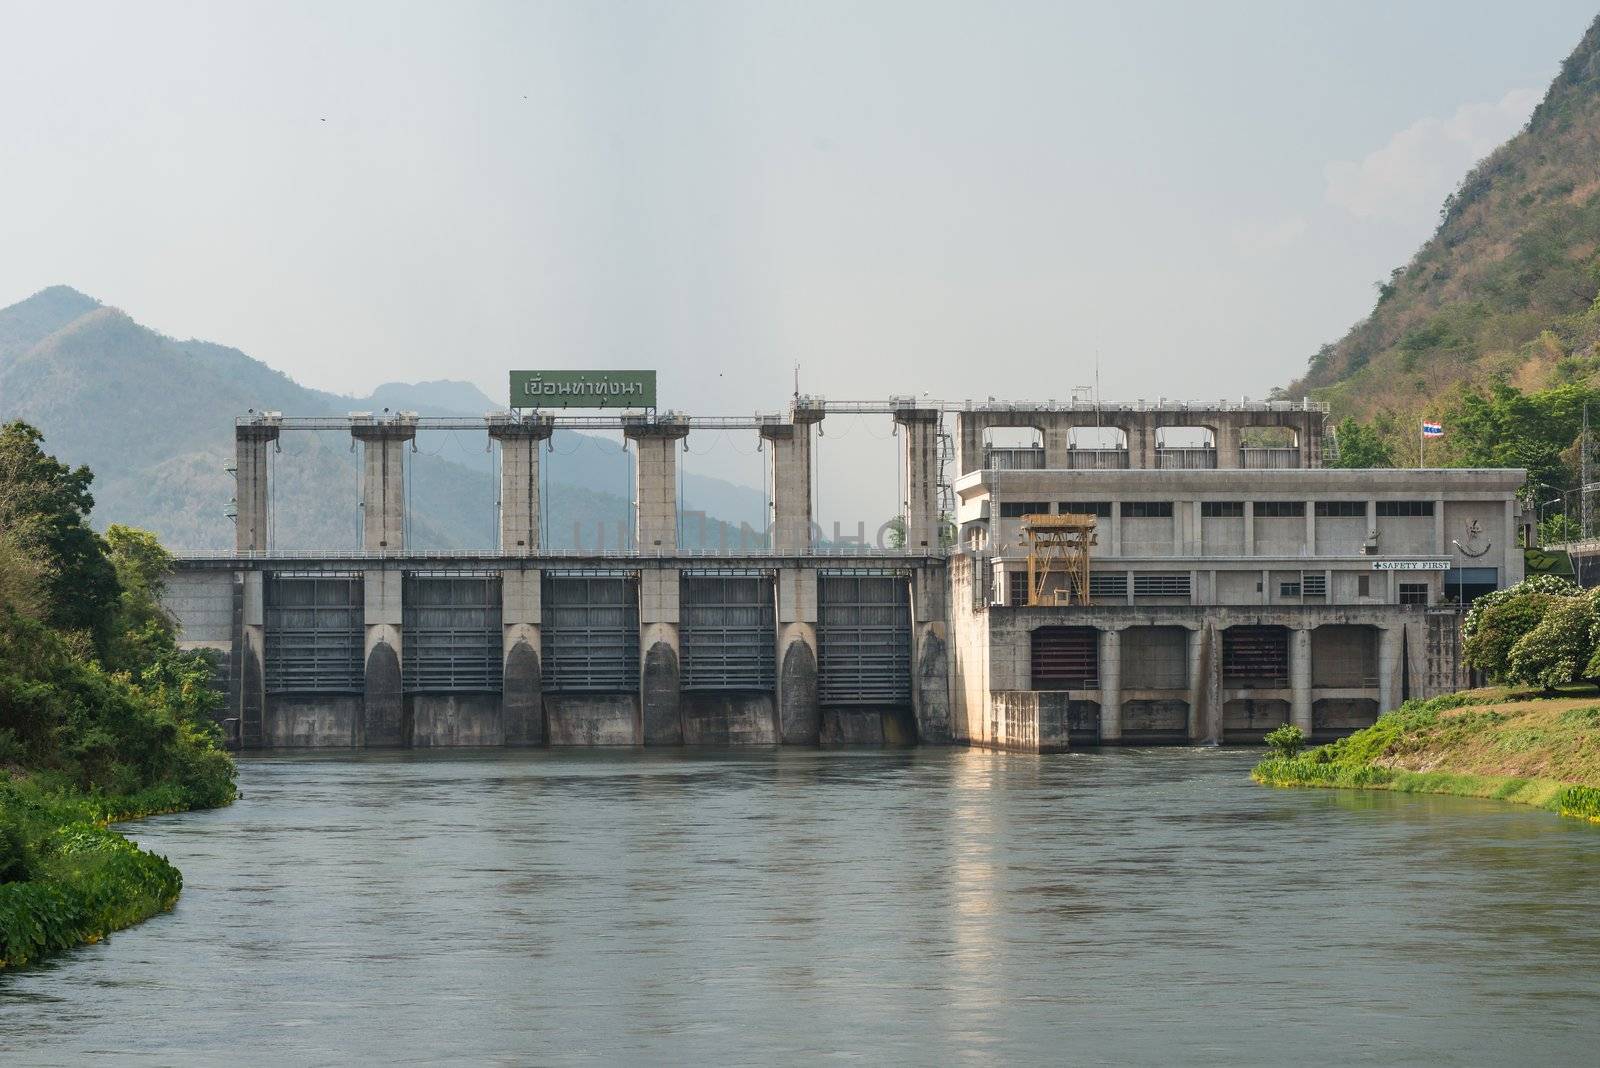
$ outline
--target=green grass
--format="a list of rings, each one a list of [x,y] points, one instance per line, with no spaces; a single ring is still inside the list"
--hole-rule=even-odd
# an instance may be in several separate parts
[[[1270,786],[1372,789],[1498,799],[1541,808],[1567,816],[1600,822],[1600,705],[1580,704],[1577,696],[1532,700],[1503,692],[1477,691],[1412,702],[1380,718],[1374,726],[1293,757],[1269,756],[1254,767],[1252,778]]]

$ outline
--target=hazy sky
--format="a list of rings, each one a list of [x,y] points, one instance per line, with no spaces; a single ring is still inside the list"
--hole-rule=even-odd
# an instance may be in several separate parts
[[[469,378],[498,398],[510,367],[658,367],[663,404],[712,415],[782,407],[798,360],[804,389],[840,399],[926,391],[937,397],[1064,397],[1091,378],[1097,348],[1106,398],[1261,396],[1371,308],[1374,281],[1409,257],[1466,167],[1519,127],[1595,12],[1587,3],[928,3],[17,3],[0,0],[0,305],[57,282],[76,286],[164,332],[230,343],[314,386],[358,393],[391,379]]]

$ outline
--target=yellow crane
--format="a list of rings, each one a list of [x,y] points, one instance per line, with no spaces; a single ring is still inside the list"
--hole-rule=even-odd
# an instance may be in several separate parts
[[[1096,517],[1091,514],[1044,514],[1030,513],[1022,516],[1022,535],[1028,547],[1028,604],[1032,606],[1049,604],[1092,605],[1090,590],[1090,547],[1096,543]],[[1060,582],[1052,583],[1052,576],[1060,576]]]

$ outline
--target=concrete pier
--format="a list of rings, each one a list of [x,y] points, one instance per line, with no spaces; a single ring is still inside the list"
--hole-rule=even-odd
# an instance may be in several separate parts
[[[363,445],[362,470],[363,548],[369,551],[397,552],[405,548],[406,503],[404,458],[407,447],[416,437],[416,417],[402,415],[387,421],[365,421],[356,417],[351,426],[352,436]]]
[[[541,537],[540,447],[551,436],[553,428],[549,423],[519,420],[506,416],[493,416],[487,420],[489,437],[499,443],[501,454],[500,505],[500,547],[503,552],[530,555],[537,551]]]
[[[278,422],[264,416],[260,421],[236,425],[236,453],[235,458],[236,552],[266,552],[270,547],[270,510],[269,455],[271,449],[276,447],[280,432]]]
[[[502,708],[504,743],[508,746],[543,745],[546,739],[543,710],[541,624],[541,574],[537,569],[504,570],[501,583],[504,649]]]
[[[895,415],[900,447],[900,506],[905,536],[904,548],[913,553],[937,552],[940,546],[941,522],[939,492],[939,439],[941,415],[940,410],[911,408],[897,411]]]
[[[640,581],[640,695],[641,739],[644,745],[682,745],[684,740],[681,701],[680,577],[678,569],[666,568],[642,573]]]
[[[371,568],[364,573],[365,621],[364,657],[365,675],[361,729],[356,744],[377,747],[403,746],[411,743],[411,729],[406,720],[404,694],[401,672],[403,650],[401,630],[403,619],[403,572],[394,568]]]
[[[1122,735],[1121,666],[1121,630],[1116,627],[1107,627],[1099,632],[1099,648],[1100,716],[1099,735],[1102,742],[1112,743],[1120,740]]]
[[[1312,633],[1310,629],[1301,627],[1290,631],[1289,664],[1292,695],[1290,715],[1290,723],[1300,729],[1308,740],[1314,732],[1311,669]]]
[[[822,419],[821,412],[797,411],[792,422],[765,426],[760,429],[769,458],[770,484],[772,488],[772,547],[781,552],[805,552],[811,549],[814,518],[812,512],[813,466],[811,433],[813,426]]]
[[[813,745],[819,742],[821,725],[818,695],[818,644],[817,633],[818,611],[817,572],[812,569],[786,569],[779,572],[777,586],[777,700],[779,737],[783,743]]]
[[[689,432],[687,424],[659,421],[625,428],[624,435],[634,446],[636,453],[633,484],[635,545],[640,552],[674,552],[678,545],[677,472],[677,449]]]

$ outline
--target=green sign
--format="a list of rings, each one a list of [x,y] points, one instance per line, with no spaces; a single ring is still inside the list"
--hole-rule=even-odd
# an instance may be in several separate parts
[[[510,408],[656,408],[656,371],[650,370],[588,371],[553,370],[549,371],[510,371]]]

